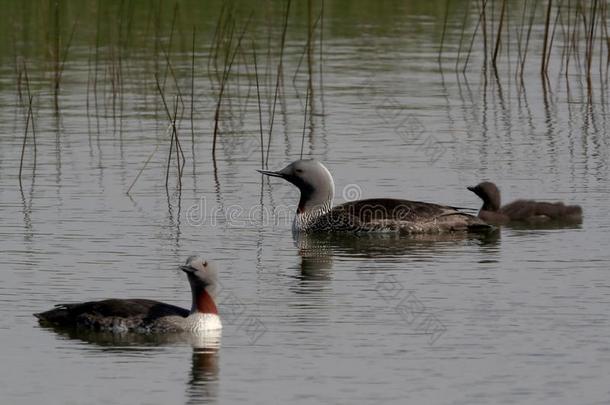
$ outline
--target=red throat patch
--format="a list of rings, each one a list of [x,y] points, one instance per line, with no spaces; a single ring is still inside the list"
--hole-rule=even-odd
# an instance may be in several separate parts
[[[199,312],[204,313],[218,314],[218,311],[214,301],[210,294],[204,288],[197,298],[196,303],[196,307]]]

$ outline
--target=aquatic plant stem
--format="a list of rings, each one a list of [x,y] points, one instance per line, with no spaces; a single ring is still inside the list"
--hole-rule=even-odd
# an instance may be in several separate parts
[[[257,94],[258,107],[259,121],[260,137],[261,159],[261,169],[264,169],[264,138],[263,133],[262,112],[259,81],[258,68],[256,54],[256,46],[253,40],[252,44],[253,52],[253,57],[255,73],[256,86]]]
[[[270,149],[273,128],[276,106],[277,101],[283,66],[283,56],[286,36],[288,23],[288,19],[290,10],[291,0],[288,0],[286,8],[284,21],[281,38],[279,60],[277,70],[275,89],[269,128],[267,147],[265,162],[265,166],[267,169],[268,164]]]

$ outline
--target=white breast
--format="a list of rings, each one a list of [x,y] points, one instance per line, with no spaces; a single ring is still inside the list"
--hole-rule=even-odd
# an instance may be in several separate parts
[[[189,331],[198,332],[202,332],[222,329],[222,325],[219,316],[215,314],[205,313],[196,313],[189,315],[186,319],[186,324],[184,329]]]

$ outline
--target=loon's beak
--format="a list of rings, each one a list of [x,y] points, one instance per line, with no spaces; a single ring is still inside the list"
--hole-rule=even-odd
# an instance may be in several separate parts
[[[285,176],[283,173],[274,171],[262,170],[256,170],[261,174],[273,177],[285,178]]]
[[[193,267],[188,265],[183,265],[178,267],[186,273],[191,274],[195,273],[198,270]]]
[[[468,189],[468,190],[472,192],[475,192],[476,194],[476,186],[470,186],[466,188]]]

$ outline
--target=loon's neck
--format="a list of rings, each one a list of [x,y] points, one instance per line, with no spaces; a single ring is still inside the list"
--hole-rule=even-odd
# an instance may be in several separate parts
[[[197,286],[196,288],[193,288],[193,299],[192,303],[191,314],[199,313],[204,314],[213,314],[217,315],[218,311],[214,300],[206,288],[201,286]]]
[[[313,207],[303,209],[299,206],[296,213],[293,224],[293,231],[300,231],[307,230],[312,223],[319,217],[326,214],[332,210],[332,200],[328,200],[320,205]]]

